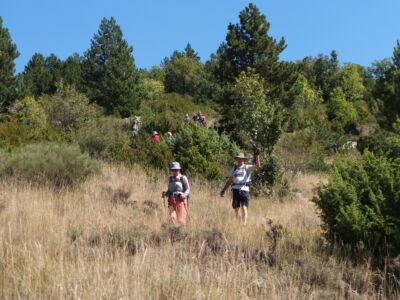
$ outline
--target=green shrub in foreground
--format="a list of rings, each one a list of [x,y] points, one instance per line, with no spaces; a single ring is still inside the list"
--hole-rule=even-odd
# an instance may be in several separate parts
[[[99,172],[100,168],[99,163],[89,157],[88,154],[83,154],[78,146],[65,144],[45,143],[40,144],[33,144],[25,146],[18,151],[9,155],[5,159],[3,154],[4,165],[0,170],[2,176],[12,176],[35,183],[44,184],[52,184],[57,186],[72,185],[81,182],[89,176]]]
[[[378,258],[382,258],[384,253],[394,254],[400,252],[400,158],[393,160],[381,156],[377,156],[367,151],[360,157],[340,157],[336,160],[332,169],[329,183],[319,189],[319,194],[314,200],[320,210],[327,236],[332,241],[340,241],[354,250],[361,250]]]

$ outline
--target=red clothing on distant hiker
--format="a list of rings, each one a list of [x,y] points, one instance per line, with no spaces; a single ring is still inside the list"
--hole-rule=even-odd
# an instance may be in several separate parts
[[[151,141],[155,143],[160,142],[160,135],[158,134],[153,135],[151,137]]]

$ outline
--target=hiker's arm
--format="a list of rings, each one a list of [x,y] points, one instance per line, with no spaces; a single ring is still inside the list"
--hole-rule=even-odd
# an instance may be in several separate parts
[[[221,191],[220,194],[222,196],[224,195],[226,190],[229,188],[233,181],[233,177],[230,176],[227,181],[225,185]]]
[[[184,176],[182,181],[183,185],[183,195],[181,195],[185,198],[187,198],[189,196],[190,192],[190,186],[188,180],[186,176]]]
[[[251,169],[254,170],[256,170],[261,167],[260,156],[261,155],[254,155],[254,165],[252,165]]]

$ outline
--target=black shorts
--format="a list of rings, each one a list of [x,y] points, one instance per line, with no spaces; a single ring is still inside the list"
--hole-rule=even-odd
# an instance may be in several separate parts
[[[238,208],[242,205],[248,207],[249,205],[249,192],[247,191],[240,190],[236,189],[232,189],[233,197],[232,206],[234,209]]]

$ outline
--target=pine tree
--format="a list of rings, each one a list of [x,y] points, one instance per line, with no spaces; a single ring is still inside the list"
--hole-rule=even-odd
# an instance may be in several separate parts
[[[25,69],[22,76],[26,95],[37,96],[47,93],[49,93],[51,89],[52,77],[47,65],[45,59],[42,54],[35,53],[25,67]]]
[[[82,82],[82,66],[81,68],[82,58],[76,53],[75,53],[71,56],[70,56],[64,61],[63,66],[62,78],[65,84],[66,83],[67,84],[75,87],[75,89],[80,89]]]
[[[219,65],[216,71],[217,77],[222,81],[234,82],[234,80],[241,72],[251,68],[257,73],[261,75],[263,79],[269,82],[276,82],[279,72],[279,55],[286,47],[284,37],[278,42],[268,34],[270,26],[265,17],[254,4],[250,4],[239,14],[240,23],[235,25],[230,23],[228,26],[228,32],[226,38],[226,42],[222,43],[217,52]]]
[[[16,45],[12,41],[11,37],[7,28],[3,27],[3,21],[0,16],[0,111],[4,110],[16,97],[16,80],[14,75],[15,71],[15,65],[14,61],[19,55]]]
[[[56,92],[57,88],[56,86],[58,82],[62,80],[63,72],[63,63],[55,54],[51,54],[51,55],[47,57],[45,61],[47,68],[49,71],[51,79],[50,81],[51,81],[49,89],[49,93],[51,93],[52,94]]]
[[[83,81],[87,88],[87,93],[90,99],[106,109],[107,113],[112,114],[118,114],[122,116],[129,116],[138,104],[135,98],[135,92],[138,79],[137,72],[132,54],[133,50],[123,38],[122,30],[116,23],[115,19],[112,17],[109,19],[103,18],[100,25],[98,33],[93,36],[90,49],[85,54],[85,58],[82,65],[83,69]]]

